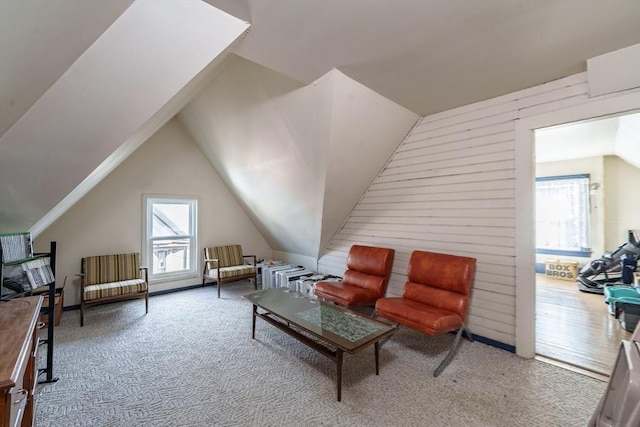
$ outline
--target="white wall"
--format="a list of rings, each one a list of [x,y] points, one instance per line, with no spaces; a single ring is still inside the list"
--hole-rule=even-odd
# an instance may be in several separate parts
[[[282,261],[289,264],[297,266],[300,265],[315,272],[317,265],[317,257],[310,257],[302,255],[274,250],[273,253],[273,258],[276,260]]]
[[[260,258],[271,258],[271,249],[180,123],[172,119],[84,197],[35,239],[37,251],[48,251],[50,241],[57,241],[57,280],[61,281],[68,276],[65,292],[65,306],[79,304],[79,281],[75,274],[80,273],[81,258],[86,256],[127,252],[142,252],[143,194],[155,194],[173,196],[192,196],[198,198],[198,272],[202,271],[202,248],[206,246],[239,243],[247,253],[255,254]],[[151,284],[151,292],[201,283],[201,275],[185,280]]]
[[[566,78],[485,101],[424,117],[395,152],[387,166],[374,181],[319,260],[319,271],[336,274],[344,271],[348,249],[353,243],[392,247],[396,252],[388,295],[400,295],[405,281],[409,255],[416,249],[471,256],[477,258],[477,269],[469,316],[471,332],[510,345],[516,345],[516,271],[519,265],[529,265],[529,255],[533,261],[532,216],[528,223],[521,223],[521,219],[531,214],[533,181],[533,149],[529,146],[516,146],[516,129],[519,120],[551,114],[590,103],[585,72]],[[528,191],[516,191],[516,177],[527,177]],[[530,324],[534,319],[528,306],[521,318]],[[615,94],[601,97],[606,100],[622,95]],[[534,274],[531,261],[531,280]],[[540,123],[555,124],[547,120]],[[534,293],[527,289],[527,295]]]
[[[241,58],[233,57],[207,86],[180,112],[179,117],[220,176],[233,191],[273,249],[286,249],[286,241],[294,240],[294,244],[288,251],[310,255],[309,248],[320,238],[326,145],[329,130],[324,124],[329,122],[330,104],[330,93],[310,87],[304,87],[298,82]]]
[[[391,154],[418,119],[417,115],[374,92],[336,70],[332,70],[311,84],[304,86],[282,75],[239,57],[233,57],[198,96],[178,115],[222,178],[232,190],[274,250],[315,258],[343,223],[367,187],[388,160]]]

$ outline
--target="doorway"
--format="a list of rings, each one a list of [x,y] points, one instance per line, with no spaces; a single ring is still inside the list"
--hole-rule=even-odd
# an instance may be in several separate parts
[[[612,370],[621,340],[631,336],[608,311],[603,295],[579,291],[576,280],[563,280],[546,275],[544,271],[545,261],[556,260],[578,264],[578,268],[625,243],[628,229],[637,228],[637,215],[627,215],[628,206],[640,205],[640,192],[627,193],[633,200],[618,197],[619,187],[628,187],[628,180],[640,182],[640,112],[584,121],[535,130],[536,215],[535,334],[535,354],[544,360],[607,377]]]
[[[610,115],[637,112],[640,107],[640,99],[636,93],[625,93],[614,97],[602,97],[586,99],[579,105],[517,120],[515,130],[515,204],[516,208],[515,217],[516,232],[515,241],[515,251],[516,263],[515,267],[516,305],[515,340],[516,354],[525,358],[535,358],[535,350],[535,252],[534,209],[533,183],[535,174],[534,153],[535,144],[534,131],[537,129]]]

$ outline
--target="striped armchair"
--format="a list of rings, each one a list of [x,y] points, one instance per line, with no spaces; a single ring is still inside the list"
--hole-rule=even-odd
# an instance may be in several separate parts
[[[82,258],[81,275],[81,313],[80,322],[83,327],[85,309],[92,306],[112,302],[133,299],[144,298],[146,313],[148,313],[148,271],[146,267],[140,267],[139,260],[139,253],[126,253],[121,254],[94,256]]]
[[[257,291],[257,278],[256,255],[243,255],[241,245],[228,245],[226,246],[220,246],[204,248],[204,259],[203,286],[208,280],[217,282],[218,294],[218,298],[220,298],[220,289],[222,284],[234,281],[249,279],[254,282],[254,287]],[[245,258],[252,259],[252,264],[245,262]]]

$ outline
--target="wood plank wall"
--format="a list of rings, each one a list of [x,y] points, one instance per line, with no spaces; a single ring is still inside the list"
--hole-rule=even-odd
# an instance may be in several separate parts
[[[401,144],[363,196],[342,227],[335,235],[318,261],[318,272],[340,275],[345,271],[347,253],[351,245],[360,244],[394,248],[396,253],[387,295],[401,295],[411,252],[416,249],[474,257],[477,261],[477,270],[469,316],[469,325],[472,333],[509,345],[515,345],[515,120],[582,104],[588,97],[587,74],[581,73],[575,75],[478,103],[423,117]]]

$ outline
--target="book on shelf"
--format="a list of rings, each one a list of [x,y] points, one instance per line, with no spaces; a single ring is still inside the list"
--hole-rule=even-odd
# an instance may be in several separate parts
[[[0,234],[0,253],[3,264],[27,259],[32,257],[33,251],[30,232],[22,232],[20,233],[14,233]]]
[[[22,268],[26,274],[32,289],[34,289],[53,283],[55,279],[50,263],[50,257],[46,257],[44,258],[38,258],[22,263]]]

